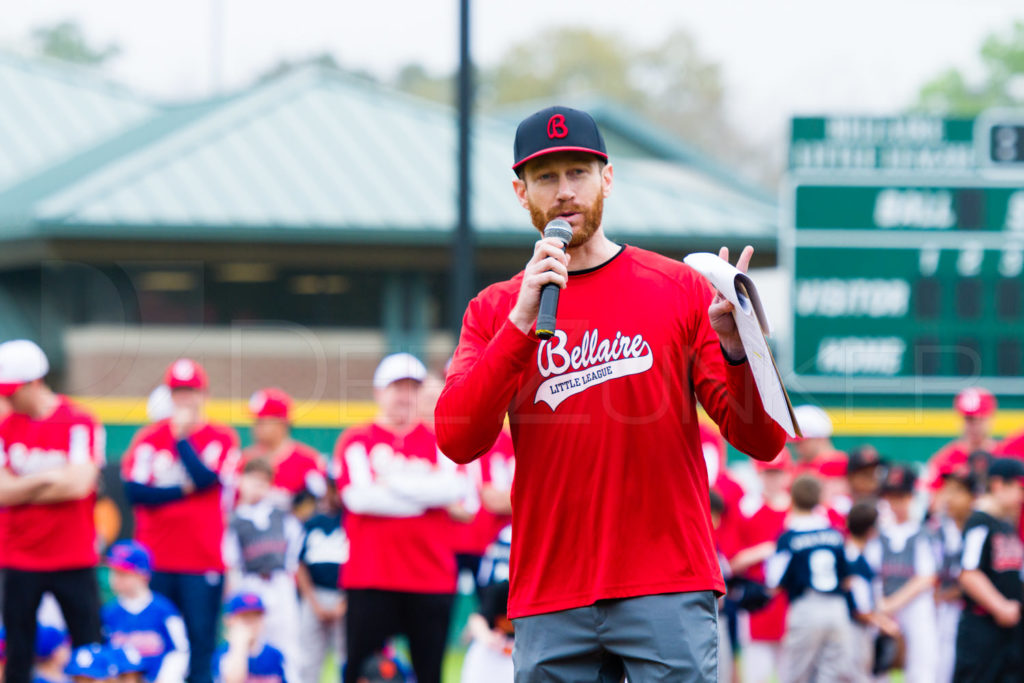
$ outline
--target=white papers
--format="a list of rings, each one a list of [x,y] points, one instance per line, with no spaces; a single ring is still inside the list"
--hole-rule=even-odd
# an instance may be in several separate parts
[[[702,274],[714,288],[733,304],[733,314],[754,380],[766,412],[793,438],[801,434],[791,403],[766,340],[771,333],[770,324],[753,281],[735,267],[713,253],[692,253],[685,258],[684,262]]]

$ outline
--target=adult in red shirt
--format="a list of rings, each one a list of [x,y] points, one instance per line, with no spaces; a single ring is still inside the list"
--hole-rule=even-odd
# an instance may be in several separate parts
[[[801,428],[802,436],[792,440],[792,447],[795,453],[793,474],[794,478],[803,474],[819,475],[820,469],[825,462],[846,461],[846,455],[835,448],[832,442],[833,426],[831,419],[823,409],[814,405],[805,404],[794,407],[794,413]]]
[[[207,374],[201,365],[190,359],[180,359],[171,364],[163,378],[171,393],[173,415],[142,428],[135,436],[121,462],[125,492],[134,509],[136,539],[152,551],[153,559],[152,589],[168,598],[178,607],[185,623],[191,651],[189,683],[211,682],[211,660],[215,647],[222,600],[225,568],[221,552],[225,528],[226,508],[230,499],[241,456],[238,436],[232,428],[206,421],[205,404],[208,388]]]
[[[441,452],[463,464],[490,450],[508,412],[516,454],[509,615],[516,621],[515,680],[614,680],[625,672],[630,680],[716,680],[717,627],[716,594],[725,590],[711,533],[708,475],[700,444],[697,399],[734,447],[762,459],[774,458],[784,444],[784,432],[763,410],[727,300],[714,294],[698,273],[680,262],[608,239],[602,226],[603,200],[612,193],[613,173],[599,130],[588,113],[556,106],[531,115],[520,124],[515,138],[515,194],[539,231],[558,217],[573,227],[567,253],[557,239],[540,239],[523,273],[485,289],[468,305],[458,346],[435,415]],[[557,331],[542,343],[534,333],[542,287],[550,282],[561,288]],[[747,248],[738,265],[744,270],[753,252]]]
[[[255,458],[265,459],[273,468],[273,498],[275,503],[285,509],[290,509],[294,495],[307,490],[317,498],[322,498],[327,493],[326,466],[319,452],[307,445],[291,438],[291,421],[292,399],[286,392],[276,388],[266,388],[255,392],[249,401],[249,409],[255,419],[252,429],[254,443],[243,451],[243,463]]]
[[[8,507],[7,517],[11,531],[6,536],[3,618],[7,636],[7,683],[28,683],[32,678],[37,627],[36,613],[44,593],[51,592],[59,604],[75,648],[101,640],[98,586],[95,571],[98,561],[93,513],[99,469],[105,463],[105,437],[103,427],[89,414],[49,388],[43,380],[49,369],[45,353],[34,343],[25,339],[0,343],[0,394],[8,397],[12,411],[0,424],[0,504]]]
[[[992,418],[997,408],[997,401],[992,393],[982,387],[970,387],[959,392],[954,400],[954,408],[962,419],[962,427],[961,436],[945,445],[929,459],[924,479],[929,491],[936,497],[943,484],[943,476],[952,472],[960,465],[967,463],[969,456],[976,451],[984,451],[991,454],[997,450],[997,443],[991,435]]]
[[[366,661],[381,649],[392,635],[407,635],[414,672],[421,683],[439,683],[456,583],[456,565],[452,543],[453,523],[446,508],[465,496],[465,480],[457,474],[455,464],[439,455],[434,435],[418,418],[418,397],[427,369],[412,354],[400,353],[384,357],[374,373],[373,384],[378,413],[373,423],[347,428],[337,441],[331,466],[346,510],[345,527],[351,553],[341,577],[341,588],[347,591],[348,609],[345,622],[348,657],[344,672],[344,683],[356,683]]]

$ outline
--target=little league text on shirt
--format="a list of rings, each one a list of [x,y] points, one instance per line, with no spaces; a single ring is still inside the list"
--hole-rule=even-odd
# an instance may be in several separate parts
[[[589,372],[585,375],[552,385],[551,390],[551,394],[556,394],[568,389],[580,387],[597,379],[610,376],[614,373],[611,365],[606,365],[592,372]]]

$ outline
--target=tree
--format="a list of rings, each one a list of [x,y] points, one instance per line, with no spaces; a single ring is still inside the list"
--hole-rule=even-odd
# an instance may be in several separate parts
[[[89,66],[101,66],[120,54],[122,49],[114,43],[101,47],[90,45],[76,21],[64,20],[51,25],[38,27],[33,30],[31,36],[35,51],[38,55]]]
[[[933,113],[961,116],[974,116],[990,106],[1024,106],[1024,27],[1024,21],[1018,21],[1004,34],[994,33],[986,38],[982,45],[980,53],[984,71],[983,79],[973,84],[959,69],[949,68],[922,86],[918,98],[917,108]]]
[[[484,113],[522,102],[541,100],[572,101],[590,96],[617,103],[725,161],[740,162],[760,177],[771,177],[764,155],[751,149],[730,127],[724,112],[724,95],[720,67],[702,57],[692,36],[684,30],[675,30],[660,44],[650,48],[638,48],[615,33],[579,28],[553,28],[510,47],[495,65],[477,70],[477,105]],[[409,65],[400,71],[394,83],[399,89],[445,103],[453,103],[453,75],[431,76],[419,65]]]

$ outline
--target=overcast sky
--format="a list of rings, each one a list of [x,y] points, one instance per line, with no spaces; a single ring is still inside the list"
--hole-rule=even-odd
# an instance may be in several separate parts
[[[473,50],[479,63],[492,63],[512,44],[548,27],[580,24],[621,32],[638,44],[653,44],[679,26],[689,29],[706,57],[723,65],[730,116],[759,142],[784,133],[783,122],[794,113],[889,113],[913,101],[920,83],[953,64],[978,72],[978,45],[990,32],[1009,29],[1014,19],[1024,19],[1023,0],[690,0],[512,0],[476,0],[473,9]],[[282,59],[295,59],[329,50],[343,65],[365,69],[389,79],[401,65],[418,61],[437,73],[453,69],[457,60],[458,0],[176,0],[170,3],[133,0],[38,0],[32,3],[1,0],[0,5],[0,47],[23,48],[32,27],[66,18],[78,19],[91,41],[120,44],[124,54],[108,69],[113,79],[165,100],[210,94],[216,82],[214,54],[216,15],[222,16],[220,82],[225,89],[239,88]]]

